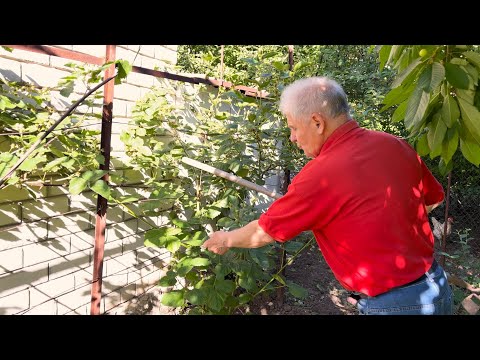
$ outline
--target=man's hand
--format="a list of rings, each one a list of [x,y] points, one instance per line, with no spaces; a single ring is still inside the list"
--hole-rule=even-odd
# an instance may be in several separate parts
[[[213,233],[212,233],[208,240],[204,242],[201,246],[202,247],[214,253],[221,255],[225,254],[229,249],[226,245],[227,238],[228,234],[228,232],[222,231],[217,231]]]

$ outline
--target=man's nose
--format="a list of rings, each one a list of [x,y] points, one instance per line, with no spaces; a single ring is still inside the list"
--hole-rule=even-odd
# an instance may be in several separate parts
[[[292,132],[290,135],[290,141],[295,143],[296,141],[296,137]]]

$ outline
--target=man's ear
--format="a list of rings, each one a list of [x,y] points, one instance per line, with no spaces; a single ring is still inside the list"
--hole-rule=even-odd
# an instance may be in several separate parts
[[[325,130],[325,125],[326,125],[324,116],[318,113],[313,113],[312,116],[311,120],[313,121],[315,126],[318,130],[321,135]]]

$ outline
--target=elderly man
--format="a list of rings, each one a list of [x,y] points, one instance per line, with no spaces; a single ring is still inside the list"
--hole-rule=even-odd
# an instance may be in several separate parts
[[[443,269],[434,259],[434,239],[426,214],[445,199],[443,188],[433,176],[417,153],[405,141],[387,133],[360,128],[357,122],[351,118],[346,94],[339,84],[327,77],[312,77],[296,81],[285,88],[280,98],[280,110],[286,118],[291,133],[289,138],[311,159],[293,180],[284,196],[273,203],[258,219],[240,228],[227,232],[215,231],[202,246],[216,254],[224,254],[230,248],[254,248],[263,246],[274,241],[285,242],[308,230],[312,231],[327,263],[342,286],[358,297],[357,307],[360,314],[452,314],[453,308],[452,292]]]

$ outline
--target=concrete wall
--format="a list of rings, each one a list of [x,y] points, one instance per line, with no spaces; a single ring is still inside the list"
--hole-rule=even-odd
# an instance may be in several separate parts
[[[45,187],[40,190],[38,199],[33,199],[26,190],[21,190],[11,186],[0,191],[0,314],[89,314],[90,310],[96,195],[90,192],[71,196],[64,187]],[[143,242],[143,233],[150,228],[142,221],[130,216],[117,207],[110,207],[107,212],[107,223],[103,277],[101,312],[111,314],[125,314],[129,300],[143,294],[154,286],[162,275],[169,258],[169,252],[144,247]],[[132,72],[123,84],[115,86],[113,113],[112,162],[116,170],[127,175],[130,184],[142,183],[143,175],[128,168],[123,164],[124,147],[119,138],[120,132],[126,128],[134,103],[155,84],[172,85],[170,81]],[[58,80],[72,71],[64,65],[72,60],[14,49],[12,53],[0,48],[0,73],[8,80],[29,82],[39,86],[57,86]],[[116,58],[127,60],[138,66],[168,71],[176,62],[176,46],[146,45],[117,45]],[[85,89],[79,84],[67,100],[54,92],[52,102],[59,111],[65,110],[84,93]],[[106,46],[101,45],[57,45],[57,47],[78,51],[100,57],[105,57]],[[158,225],[162,225],[162,217],[148,219]],[[95,110],[101,113],[102,98]]]

